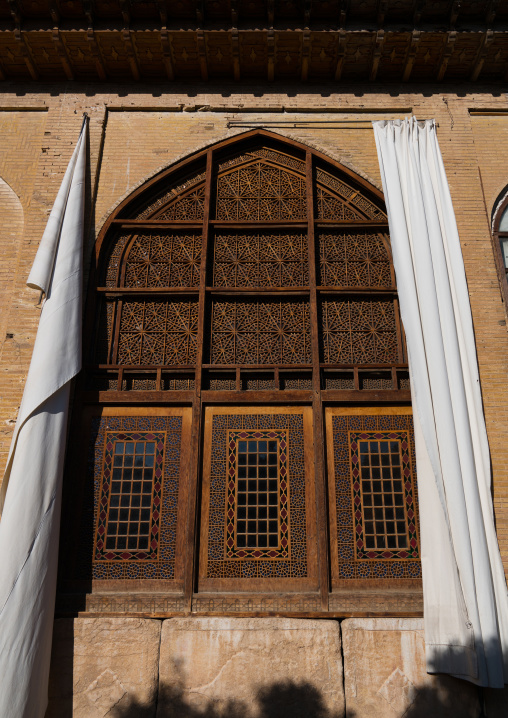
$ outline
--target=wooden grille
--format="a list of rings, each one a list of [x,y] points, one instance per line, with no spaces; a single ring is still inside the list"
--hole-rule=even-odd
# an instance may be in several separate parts
[[[235,580],[251,590],[283,580],[288,590],[321,590],[321,606],[328,589],[328,564],[324,467],[323,402],[409,402],[409,382],[384,205],[379,191],[347,169],[304,146],[258,131],[215,146],[155,177],[120,206],[101,234],[93,283],[95,338],[85,385],[100,402],[146,404],[155,414],[166,407],[188,407],[189,499],[186,534],[180,533],[181,567],[189,607],[197,579],[213,592]],[[404,440],[412,446],[411,427],[403,421],[386,441],[400,451],[381,452],[371,431],[384,432],[390,429],[382,416],[375,428],[365,421],[333,429],[327,444],[337,461],[330,477],[335,493],[330,497],[337,538],[332,544],[335,580],[419,577],[413,454],[402,448]],[[109,453],[121,478],[95,477],[93,505],[100,508],[96,517],[93,574],[94,579],[139,578],[173,580],[177,573],[174,525],[169,538],[170,511],[171,494],[171,458],[183,451],[176,438],[164,440],[164,483],[152,476],[151,517],[147,519],[149,488],[129,477],[128,441],[142,465],[131,470],[150,471],[151,442],[142,432],[166,431],[167,419],[160,426],[153,417],[149,426],[119,422],[126,437],[108,440],[108,426],[101,421],[97,451]],[[357,451],[369,478],[355,480],[349,463],[354,439],[343,438],[358,429],[366,433],[367,452]],[[203,457],[204,476],[199,567],[194,566],[194,518]],[[390,460],[391,479],[376,479],[376,461]],[[223,407],[231,401],[232,411],[217,411],[204,428],[205,405]],[[399,487],[396,460],[412,476]]]

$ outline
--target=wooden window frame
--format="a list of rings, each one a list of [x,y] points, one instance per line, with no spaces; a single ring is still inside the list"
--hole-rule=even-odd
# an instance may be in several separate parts
[[[303,603],[292,595],[285,610],[278,604],[261,612],[267,615],[278,612],[305,614],[305,605],[310,606],[308,613],[330,615],[329,600],[331,587],[328,524],[328,493],[326,471],[324,411],[326,407],[341,404],[372,405],[400,405],[402,410],[410,404],[405,346],[397,304],[394,271],[391,265],[392,287],[378,290],[320,286],[318,282],[319,249],[316,236],[320,229],[369,229],[378,232],[389,252],[388,220],[318,220],[315,216],[315,178],[318,167],[330,167],[339,172],[349,184],[379,207],[383,207],[383,195],[378,189],[348,168],[305,145],[264,130],[254,130],[216,144],[168,168],[138,188],[115,209],[100,231],[93,254],[85,319],[85,336],[94,337],[98,301],[107,295],[122,301],[123,296],[193,297],[198,303],[197,334],[197,353],[195,365],[170,367],[124,366],[116,364],[96,365],[91,351],[85,357],[85,370],[78,381],[75,416],[84,409],[100,405],[109,411],[131,412],[135,410],[163,411],[163,407],[189,407],[191,412],[184,520],[181,549],[183,559],[181,602],[182,611],[192,611],[197,599],[199,552],[197,528],[200,511],[200,486],[203,460],[202,443],[206,407],[228,404],[248,412],[247,407],[304,407],[311,412],[314,447],[313,470],[315,487],[316,587],[309,604],[305,603],[310,594],[302,594]],[[213,297],[232,295],[248,297],[305,297],[309,303],[311,338],[311,362],[307,365],[234,365],[223,367],[207,364],[204,352],[207,315],[206,307]],[[256,142],[263,142],[298,156],[305,166],[307,220],[232,222],[212,219],[212,193],[216,166],[221,156]],[[298,229],[307,232],[309,281],[308,287],[285,287],[278,289],[232,289],[209,286],[209,269],[213,231],[216,227],[262,229]],[[100,286],[102,266],[112,236],[119,230],[134,232],[156,228],[195,230],[203,233],[198,286],[190,288],[125,290]],[[318,331],[319,303],[322,297],[351,297],[364,295],[393,297],[399,339],[398,361],[388,365],[329,364],[322,361]],[[130,206],[136,206],[169,179],[201,166],[204,172],[204,220],[179,220],[133,219],[126,216]],[[174,371],[174,376],[193,376],[193,387],[185,390],[163,389],[163,374]],[[235,389],[217,390],[206,387],[210,370],[227,374]],[[269,373],[274,388],[246,390],[249,375]],[[90,388],[89,378],[95,371],[116,381],[117,390]],[[364,388],[364,378],[377,372],[387,376],[392,388]],[[127,390],[133,372],[154,381],[155,388],[136,391]],[[334,372],[344,372],[351,376],[346,388],[327,388],[326,377]],[[296,372],[306,376],[307,388],[285,388],[286,376]],[[240,615],[247,599],[244,593],[234,608],[218,608],[219,613],[232,611]],[[353,615],[340,609],[333,615]],[[150,590],[146,582],[138,589]],[[252,606],[243,612],[252,616]],[[93,591],[105,588],[93,585]]]

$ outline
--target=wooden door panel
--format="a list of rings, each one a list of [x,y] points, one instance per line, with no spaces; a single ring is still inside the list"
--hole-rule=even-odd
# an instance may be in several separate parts
[[[205,411],[199,571],[198,592],[256,592],[313,591],[317,589],[316,529],[312,427],[312,411],[310,407],[241,407],[230,408],[208,407]]]

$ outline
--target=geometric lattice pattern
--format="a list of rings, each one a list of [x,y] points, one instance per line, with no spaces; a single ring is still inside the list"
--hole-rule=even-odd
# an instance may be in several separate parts
[[[416,528],[407,432],[362,433],[350,432],[350,446],[356,526],[356,559],[399,558],[417,558],[419,554]]]
[[[104,559],[111,560],[153,559],[157,557],[160,512],[159,514],[161,485],[160,478],[162,474],[164,441],[165,437],[164,433],[127,435],[107,432],[105,449],[103,479],[96,533],[96,560]]]
[[[323,362],[333,364],[375,364],[396,363],[398,359],[398,340],[394,304],[392,300],[378,300],[352,301],[347,300],[323,300],[321,309],[322,317],[321,325],[323,353]]]
[[[212,308],[211,364],[305,364],[311,362],[311,350],[309,308],[308,302],[296,301],[253,301],[236,302],[214,301]]]
[[[154,193],[150,195],[148,206],[138,208],[134,215],[137,219],[156,218],[162,219],[162,217],[157,217],[157,213],[169,204],[169,214],[173,213],[173,218],[187,219],[187,216],[181,216],[185,206],[189,209],[193,218],[197,218],[198,213],[203,218],[203,201],[198,202],[198,207],[189,207],[194,196],[193,192],[185,192],[198,184],[204,185],[205,175],[205,171],[192,173],[192,174],[176,184],[171,184],[162,188],[154,198]],[[197,194],[204,196],[203,190],[201,187]]]
[[[223,220],[264,220],[305,219],[307,214],[305,177],[282,168],[260,161],[255,161],[250,164],[233,170],[218,177],[217,182],[216,217]]]
[[[274,558],[287,559],[290,555],[287,453],[287,431],[283,430],[249,431],[230,431],[228,436],[229,456],[229,471],[225,552],[226,558]]]
[[[86,500],[91,502],[90,511],[94,517],[96,542],[93,554],[92,573],[93,579],[173,579],[175,568],[176,538],[182,428],[181,416],[131,416],[93,418],[89,462],[89,473],[93,478],[93,490]],[[100,544],[101,536],[106,536],[106,542],[115,536],[116,546],[114,550]],[[122,550],[118,544],[127,528],[127,550]],[[148,523],[149,544],[145,550],[142,545],[146,534],[144,523]],[[84,522],[82,535],[85,546],[89,535],[88,525]],[[138,544],[136,549],[129,549],[128,541],[135,536]],[[128,519],[120,521],[121,511],[128,512]],[[146,521],[141,511],[150,511],[150,518]],[[78,561],[76,568],[80,570],[86,562]],[[111,526],[116,515],[118,511],[117,527]],[[136,471],[142,471],[142,479],[138,478]],[[132,467],[127,459],[133,456]],[[143,454],[135,452],[140,450],[143,444]],[[120,527],[120,523],[127,523],[127,527]]]
[[[121,317],[118,356],[118,364],[143,365],[193,364],[196,358],[197,342],[198,302],[140,301],[123,301]]]
[[[316,181],[317,219],[340,219],[345,220],[364,219],[386,221],[386,215],[375,205],[362,194],[342,180],[320,168],[316,170]]]
[[[264,233],[243,233],[223,233],[215,235],[214,248],[213,281],[214,287],[291,287],[308,285],[307,236],[303,233],[297,234]]]
[[[237,415],[214,415],[212,426],[207,578],[238,578],[287,577],[302,578],[307,575],[307,550],[305,492],[305,472],[303,416],[299,414]],[[244,520],[239,512],[243,506],[256,509],[255,528],[256,542],[265,530],[263,509],[275,506],[278,514],[277,547],[247,546],[244,550],[234,543],[239,539],[238,523]],[[241,493],[238,471],[243,464],[239,463],[243,447],[242,442],[254,442],[256,446],[256,478],[250,478],[257,483]],[[278,477],[266,481],[278,481],[278,490],[264,492],[259,485],[264,480],[262,467],[271,465],[277,468]],[[264,464],[264,457],[277,452],[264,451],[264,442],[277,442],[278,456],[276,464]],[[252,503],[240,503],[240,496],[252,494]],[[272,532],[267,522],[265,535],[268,542]],[[269,499],[273,493],[273,504]]]
[[[421,577],[421,566],[418,556],[417,529],[417,496],[413,424],[411,415],[334,415],[332,419],[332,432],[336,504],[334,508],[337,522],[338,556],[338,579],[368,579],[385,578],[412,579]],[[397,462],[383,467],[391,470],[391,477],[383,480],[390,483],[390,487],[381,485],[381,491],[374,490],[375,461],[372,457],[388,454],[380,451],[379,443],[387,443],[390,450],[390,442],[397,443],[398,447],[394,454],[399,453],[404,481],[402,488],[405,516],[404,521],[408,548],[394,549],[366,548],[366,530],[374,532],[368,535],[367,543],[378,542],[383,532],[386,542],[388,531],[397,536],[398,527],[392,527],[390,494],[394,505],[399,487],[396,483],[398,479],[392,474]],[[376,521],[376,513],[365,515],[365,510],[383,508],[383,518],[378,520],[378,527],[367,525]],[[372,444],[378,442],[377,453],[374,446],[359,448],[362,442]],[[363,481],[367,482],[365,493],[362,485]],[[369,454],[369,461],[360,458]],[[381,493],[384,498],[374,500]]]
[[[202,237],[201,233],[195,234],[188,233],[182,234],[173,233],[144,234],[136,237],[127,255],[124,287],[193,287],[199,285],[199,279]]]
[[[392,286],[390,257],[380,235],[366,232],[353,234],[349,232],[329,231],[319,233],[320,265],[320,284],[324,286],[349,287],[371,287],[376,288]]]

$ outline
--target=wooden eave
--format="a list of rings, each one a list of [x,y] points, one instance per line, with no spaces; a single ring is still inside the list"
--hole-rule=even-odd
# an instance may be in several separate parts
[[[497,2],[402,0],[309,0],[294,2],[287,0],[215,0],[206,2],[199,0],[34,0],[0,0],[0,80],[152,82],[171,81],[349,82],[366,83],[467,81],[504,82],[508,73],[508,4]]]

